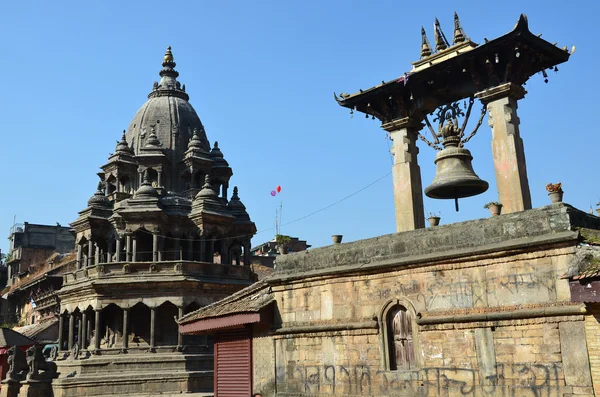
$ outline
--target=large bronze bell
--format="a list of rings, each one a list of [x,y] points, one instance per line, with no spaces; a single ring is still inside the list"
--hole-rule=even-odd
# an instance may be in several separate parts
[[[458,124],[453,114],[446,115],[446,124],[441,127],[438,136],[443,139],[442,144],[444,148],[438,152],[435,159],[436,169],[436,175],[431,185],[425,189],[425,193],[428,197],[438,199],[455,199],[473,196],[485,192],[489,186],[487,182],[479,178],[475,173],[472,167],[472,157],[470,151],[462,147],[462,131],[458,128]]]
[[[435,159],[436,169],[436,175],[431,185],[425,189],[425,193],[428,197],[438,199],[454,199],[468,197],[480,194],[486,191],[489,187],[488,182],[480,179],[473,170],[471,162],[473,158],[469,150],[457,147],[446,147],[437,154]]]

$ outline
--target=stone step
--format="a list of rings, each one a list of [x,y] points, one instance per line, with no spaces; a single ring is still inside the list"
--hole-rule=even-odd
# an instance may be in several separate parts
[[[198,395],[211,395],[210,391],[213,385],[213,371],[173,371],[165,370],[160,373],[147,373],[143,372],[133,373],[119,373],[88,375],[74,375],[55,379],[52,385],[55,397],[100,396],[124,396],[179,395],[183,393],[187,395],[195,395],[189,392],[198,393],[204,393]]]
[[[121,354],[123,355],[96,356],[75,360],[66,359],[56,361],[58,371],[62,377],[77,375],[83,376],[100,374],[149,372],[160,373],[167,369],[170,371],[208,371],[213,369],[213,354]]]

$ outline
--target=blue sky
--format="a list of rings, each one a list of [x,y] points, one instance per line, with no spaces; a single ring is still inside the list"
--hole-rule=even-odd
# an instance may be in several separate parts
[[[233,181],[259,230],[253,245],[272,238],[276,208],[283,202],[282,233],[298,236],[316,246],[331,244],[331,234],[344,234],[344,242],[395,232],[391,175],[341,203],[301,221],[288,223],[334,203],[391,172],[391,161],[385,134],[378,122],[354,116],[336,104],[333,93],[358,91],[402,75],[419,56],[421,24],[433,40],[433,18],[438,17],[447,36],[451,36],[453,11],[457,10],[468,37],[479,43],[511,31],[521,12],[528,15],[530,29],[549,41],[578,48],[572,59],[550,75],[548,85],[537,75],[527,83],[528,94],[518,107],[534,208],[548,204],[545,184],[562,181],[566,202],[586,211],[600,200],[597,164],[598,142],[597,105],[599,46],[594,30],[600,5],[593,1],[571,1],[558,8],[548,1],[457,2],[343,1],[145,1],[63,2],[31,1],[3,2],[0,35],[3,39],[2,149],[0,160],[0,228],[7,237],[13,221],[51,224],[72,222],[94,192],[99,178],[95,175],[153,86],[166,46],[172,45],[178,71],[211,141],[217,140],[234,172]],[[441,211],[442,224],[489,216],[483,205],[497,198],[490,146],[491,133],[486,121],[469,144],[476,173],[491,184],[484,195],[462,200],[460,213],[454,212],[453,202],[425,198],[426,211]],[[430,185],[435,172],[434,151],[419,142],[423,187]],[[274,199],[269,193],[279,184],[283,191]],[[8,245],[5,239],[0,245],[4,253]]]

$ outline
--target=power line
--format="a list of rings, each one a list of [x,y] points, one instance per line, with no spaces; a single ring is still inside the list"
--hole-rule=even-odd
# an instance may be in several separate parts
[[[388,172],[388,173],[379,178],[358,190],[340,199],[335,202],[304,216],[301,217],[281,225],[282,226],[286,226],[305,219],[317,214],[330,208],[335,206],[348,199],[358,194],[372,186],[382,180],[389,176],[393,172]],[[233,239],[257,235],[268,231],[272,231],[274,228],[260,230],[253,234],[240,235],[231,237],[223,238],[205,239],[205,241],[219,241],[229,239]],[[183,238],[160,235],[157,236],[167,239],[171,239],[183,241],[196,241],[193,239],[187,239]],[[144,229],[139,229],[137,230],[152,234],[151,232]]]

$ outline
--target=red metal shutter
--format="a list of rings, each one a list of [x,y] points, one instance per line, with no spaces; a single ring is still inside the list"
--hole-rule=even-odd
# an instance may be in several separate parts
[[[215,339],[215,365],[214,386],[215,397],[250,397],[252,380],[251,373],[252,367],[251,344],[251,339],[249,330],[247,328],[218,333]]]

